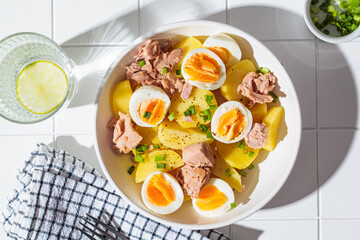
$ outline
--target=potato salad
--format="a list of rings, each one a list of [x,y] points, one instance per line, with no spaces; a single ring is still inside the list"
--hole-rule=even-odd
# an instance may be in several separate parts
[[[191,200],[195,212],[205,217],[216,217],[224,214],[237,206],[234,192],[242,192],[245,188],[243,181],[247,174],[257,167],[254,161],[261,151],[273,151],[277,143],[277,137],[284,110],[278,98],[277,76],[265,66],[257,66],[255,62],[244,58],[240,47],[235,38],[223,32],[206,37],[189,36],[175,42],[171,39],[148,40],[141,45],[131,63],[126,66],[126,74],[114,88],[112,102],[114,117],[108,124],[109,130],[113,132],[113,149],[116,154],[128,154],[133,165],[119,174],[129,174],[134,176],[134,181],[142,186],[139,194],[148,209],[158,214],[170,214],[182,207],[183,202]]]

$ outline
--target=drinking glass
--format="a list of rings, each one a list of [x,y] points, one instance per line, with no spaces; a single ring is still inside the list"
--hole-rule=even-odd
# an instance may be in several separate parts
[[[69,103],[75,92],[77,83],[73,70],[73,64],[59,45],[49,38],[40,34],[27,32],[25,33],[19,33],[6,37],[0,41],[0,116],[13,122],[26,124],[39,122],[52,116],[61,109],[64,109]],[[16,83],[18,76],[23,69],[30,64],[37,61],[49,61],[54,63],[62,69],[68,78],[68,89],[64,98],[57,108],[50,112],[45,114],[39,114],[33,113],[22,106],[17,97],[16,90]]]

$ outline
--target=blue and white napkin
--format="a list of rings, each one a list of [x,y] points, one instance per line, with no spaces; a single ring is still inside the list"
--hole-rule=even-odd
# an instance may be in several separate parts
[[[10,197],[7,208],[3,211],[1,219],[5,230],[10,238],[17,239],[32,239],[36,240],[45,239],[88,239],[76,227],[80,227],[79,223],[80,219],[88,214],[98,218],[123,232],[131,239],[220,239],[229,239],[228,237],[214,230],[194,231],[166,226],[143,216],[118,196],[108,182],[92,167],[62,150],[58,151],[40,143],[17,175],[19,184]]]

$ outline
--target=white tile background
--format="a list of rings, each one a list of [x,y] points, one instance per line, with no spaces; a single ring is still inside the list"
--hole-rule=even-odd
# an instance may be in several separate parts
[[[262,209],[243,221],[220,229],[235,239],[297,239],[318,240],[360,239],[360,191],[358,191],[358,172],[360,168],[360,129],[360,77],[358,73],[360,58],[360,41],[337,45],[327,44],[316,39],[308,30],[303,20],[304,0],[165,0],[74,0],[0,0],[0,38],[19,31],[34,31],[49,36],[62,45],[67,53],[75,62],[78,68],[81,80],[79,91],[69,108],[54,118],[32,126],[12,124],[0,118],[0,146],[2,166],[0,172],[0,210],[4,208],[7,196],[15,183],[16,169],[20,167],[38,141],[50,144],[55,147],[64,149],[98,167],[94,149],[92,119],[94,115],[93,102],[100,82],[109,65],[120,51],[140,34],[166,23],[191,19],[208,19],[231,24],[248,32],[262,41],[280,60],[284,65],[292,79],[299,97],[302,113],[303,131],[301,147],[295,166],[288,180],[278,194]],[[6,239],[5,233],[0,227],[0,239]]]

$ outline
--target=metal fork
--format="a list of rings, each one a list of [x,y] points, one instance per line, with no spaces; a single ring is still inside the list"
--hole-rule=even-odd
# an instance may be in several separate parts
[[[99,240],[97,239],[105,240],[109,239],[114,240],[128,240],[127,236],[123,233],[116,230],[115,228],[104,223],[98,219],[90,215],[87,215],[88,218],[83,218],[83,219],[85,223],[84,223],[80,221],[80,226],[81,224],[84,228],[85,229],[80,229],[80,228],[76,226],[76,228],[91,240]],[[116,237],[112,236],[111,235],[94,224],[94,222],[102,226],[109,231],[113,233]],[[97,238],[91,236],[88,232],[93,233]],[[93,229],[86,225],[89,225],[93,227],[95,229]],[[87,231],[83,230],[86,229]]]

